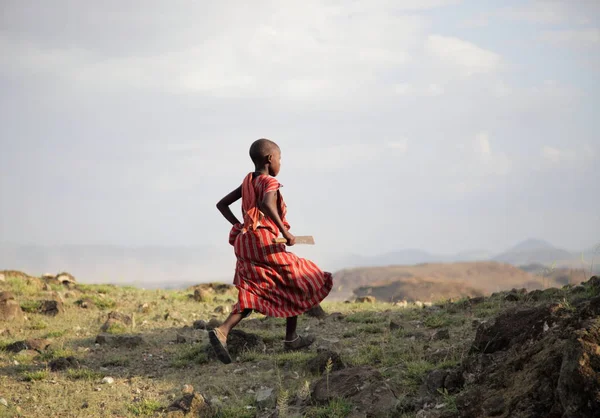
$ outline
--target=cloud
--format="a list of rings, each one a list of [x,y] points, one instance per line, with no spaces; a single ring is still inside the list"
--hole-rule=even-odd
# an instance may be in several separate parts
[[[595,161],[596,155],[596,150],[588,144],[584,144],[579,148],[575,149],[571,148],[561,148],[554,146],[544,145],[541,150],[541,154],[542,160],[551,166],[569,164],[579,166]]]
[[[594,1],[549,0],[536,0],[517,6],[507,7],[500,10],[499,15],[507,19],[521,21],[538,24],[559,24],[564,23],[579,24],[586,24],[590,22],[590,16],[597,16],[600,11],[600,4]]]
[[[409,83],[399,83],[393,85],[392,88],[394,93],[399,96],[418,97],[433,97],[443,95],[445,91],[445,89],[443,85],[436,83],[430,83],[427,85],[416,85]]]
[[[426,42],[425,48],[428,54],[437,59],[444,64],[454,67],[462,76],[469,76],[493,72],[497,70],[501,63],[501,57],[495,53],[482,48],[470,42],[458,38],[436,35],[430,35]]]
[[[587,29],[580,29],[544,31],[538,37],[539,40],[555,45],[577,46],[592,45],[596,45],[600,44],[600,29],[594,28]]]
[[[489,136],[487,132],[482,132],[476,135],[476,149],[484,159],[488,159],[491,155],[491,149],[489,140]]]

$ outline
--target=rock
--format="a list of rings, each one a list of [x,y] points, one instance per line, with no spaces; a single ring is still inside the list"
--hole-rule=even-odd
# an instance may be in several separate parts
[[[72,356],[67,357],[63,357],[57,358],[49,362],[49,366],[52,371],[59,371],[69,369],[79,369],[81,366],[78,360]]]
[[[192,385],[186,384],[182,387],[182,392],[184,395],[187,394],[192,394],[194,393],[194,389]]]
[[[327,314],[323,309],[320,304],[318,304],[306,311],[304,314],[310,317],[312,317],[320,319],[324,319],[327,315]]]
[[[11,344],[6,347],[6,350],[13,353],[17,353],[24,350],[34,350],[40,352],[45,351],[52,341],[45,339],[29,339],[24,341],[18,341]]]
[[[593,276],[584,284],[586,284],[590,287],[596,289],[600,289],[600,277],[598,276]]]
[[[505,409],[504,400],[503,395],[496,395],[491,397],[484,401],[482,407],[484,414],[491,417],[498,416],[503,414]]]
[[[205,330],[208,328],[208,324],[203,320],[195,320],[193,324],[193,329],[200,330]]]
[[[8,401],[7,403],[6,399],[2,398],[0,398],[0,405],[3,405],[4,407],[8,407]]]
[[[19,323],[24,321],[24,317],[23,312],[19,304],[15,299],[14,294],[11,292],[5,291],[0,293],[0,321],[15,322]]]
[[[350,416],[364,416],[366,415],[359,415],[369,413],[366,416],[386,416],[391,413],[397,402],[396,397],[381,375],[377,370],[370,367],[365,366],[361,367],[349,368],[333,372],[328,377],[324,376],[319,380],[315,384],[312,391],[312,400],[319,404],[327,404],[331,399],[346,398],[355,406],[355,415]]]
[[[57,273],[56,280],[63,285],[70,286],[70,285],[74,285],[76,284],[76,280],[74,276],[67,272],[62,272],[58,274]]]
[[[115,382],[114,378],[110,377],[105,377],[102,379],[102,383],[105,384],[111,385]]]
[[[195,417],[210,417],[213,413],[209,405],[203,396],[197,393],[184,394],[184,396],[170,405],[167,411],[169,413],[176,412],[182,412],[186,415],[188,415]],[[171,416],[179,416],[177,415],[168,415]]]
[[[222,324],[221,323],[217,318],[211,318],[208,323],[207,325],[207,329],[213,329],[218,327]]]
[[[210,293],[203,289],[195,289],[194,292],[193,299],[198,302],[208,302],[210,298]]]
[[[404,327],[398,323],[392,320],[391,320],[389,324],[389,329],[392,331],[400,330],[404,329]]]
[[[138,312],[146,314],[150,312],[150,305],[147,303],[143,303],[138,306]]]
[[[524,309],[511,310],[500,315],[488,326],[482,326],[477,332],[474,349],[462,363],[462,371],[469,384],[457,395],[456,404],[461,417],[470,418],[485,416],[511,416],[534,417],[542,416],[571,417],[593,417],[600,409],[600,381],[598,377],[600,366],[600,324],[597,320],[600,309],[600,297],[582,301],[567,309],[558,304],[552,304]]]
[[[570,291],[571,294],[578,294],[586,292],[586,290],[585,286],[581,285],[578,285],[571,288]]]
[[[429,393],[434,394],[438,394],[438,389],[444,389],[444,382],[449,373],[445,370],[434,370],[429,373],[425,379],[424,385]]]
[[[128,335],[122,334],[118,335],[108,334],[99,334],[96,338],[95,342],[98,344],[111,346],[117,348],[125,347],[126,348],[134,348],[144,343],[142,336],[138,335]]]
[[[554,322],[551,316],[551,308],[545,307],[543,308],[525,308],[511,311],[501,314],[491,323],[485,324],[478,329],[471,351],[471,352],[492,353],[500,350],[504,350],[516,344],[520,344],[529,339],[537,338],[543,331],[545,321],[550,327]]]
[[[477,305],[482,303],[485,301],[485,297],[483,296],[479,296],[477,297],[469,298],[469,300],[468,301],[470,305]]]
[[[227,314],[230,312],[230,308],[229,306],[225,306],[219,305],[221,306],[217,306],[214,310],[215,313],[220,314]]]
[[[64,313],[64,307],[62,302],[58,300],[44,300],[40,302],[40,306],[38,312],[44,315],[55,316],[61,313]]]
[[[373,296],[363,296],[365,297],[360,297],[356,298],[355,303],[374,303],[376,302],[376,298]]]
[[[591,416],[595,412],[600,411],[600,399],[598,395],[600,391],[600,324],[593,320],[588,325],[587,329],[577,332],[575,337],[567,343],[563,352],[560,374],[557,384],[558,397],[565,413],[563,416]]]
[[[344,319],[345,317],[346,316],[339,312],[335,312],[331,314],[326,318],[336,321],[340,321]]]
[[[461,391],[465,384],[465,380],[462,373],[460,369],[449,370],[444,382],[444,387],[448,392],[450,394],[455,394]]]
[[[307,363],[307,368],[309,371],[311,373],[320,375],[326,372],[327,365],[331,358],[331,368],[330,372],[341,370],[346,367],[341,358],[339,354],[333,351],[327,350],[320,350],[317,354],[317,356],[311,359]]]
[[[432,340],[436,341],[437,340],[446,340],[450,339],[449,329],[440,329],[436,331],[435,332],[432,336]]]
[[[183,322],[183,320],[179,312],[173,311],[169,311],[165,313],[163,317],[164,320],[171,320],[175,322]]]
[[[250,334],[238,329],[234,329],[228,334],[227,343],[227,347],[229,352],[232,357],[236,357],[246,351],[255,351],[264,353],[267,347],[261,337],[255,334]]]
[[[102,332],[106,332],[115,326],[119,326],[125,329],[131,328],[135,328],[135,321],[133,317],[116,311],[111,311],[108,315],[106,322],[102,325],[101,330]]]
[[[402,308],[407,308],[408,306],[408,301],[406,300],[400,300],[402,301],[397,301],[393,303],[393,306],[396,306]]]
[[[273,394],[273,388],[261,388],[256,393],[256,402],[259,408],[265,409],[264,408],[272,406],[275,402],[275,398]]]

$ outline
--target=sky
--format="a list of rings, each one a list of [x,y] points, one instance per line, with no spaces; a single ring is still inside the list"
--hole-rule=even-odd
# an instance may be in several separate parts
[[[281,184],[294,234],[315,236],[318,251],[372,255],[412,247],[445,254],[474,249],[500,251],[528,237],[540,238],[567,249],[589,248],[600,240],[600,138],[597,125],[600,100],[600,2],[592,0],[485,1],[481,0],[259,1],[105,1],[101,2],[4,0],[0,4],[0,243],[55,245],[76,244],[210,246],[229,255],[228,224],[215,207],[216,201],[238,186],[252,167],[247,148],[261,136],[277,141],[282,150]]]

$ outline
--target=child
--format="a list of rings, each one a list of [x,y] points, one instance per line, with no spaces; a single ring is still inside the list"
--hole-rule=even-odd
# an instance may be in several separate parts
[[[227,364],[232,361],[226,346],[227,336],[231,329],[254,310],[268,316],[287,318],[284,350],[296,350],[307,347],[315,341],[313,336],[299,336],[296,332],[297,316],[317,305],[328,295],[333,285],[331,273],[321,271],[314,263],[286,251],[285,244],[272,243],[281,234],[287,241],[288,246],[295,245],[295,237],[289,232],[290,226],[286,219],[287,208],[279,191],[281,184],[274,178],[279,174],[281,154],[280,148],[274,142],[267,139],[259,139],[250,146],[250,155],[256,170],[246,176],[241,186],[227,195],[217,204],[217,208],[232,225],[229,241],[234,247],[237,259],[234,282],[239,291],[237,303],[233,306],[232,313],[222,325],[209,331],[209,338],[219,360]],[[239,222],[228,206],[242,198],[243,222]]]

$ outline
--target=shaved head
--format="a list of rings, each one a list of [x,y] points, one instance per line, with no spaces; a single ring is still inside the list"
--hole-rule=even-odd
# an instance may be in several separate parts
[[[249,153],[252,160],[255,164],[262,164],[267,156],[280,151],[279,146],[274,142],[268,139],[262,138],[257,140],[251,145]]]

